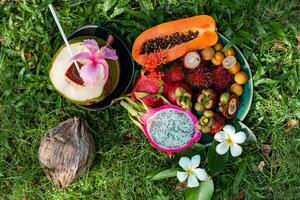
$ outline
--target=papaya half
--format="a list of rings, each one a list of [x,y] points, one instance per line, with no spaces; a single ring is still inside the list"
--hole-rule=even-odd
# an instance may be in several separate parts
[[[163,23],[146,30],[138,36],[133,45],[132,54],[135,61],[143,66],[145,64],[147,56],[153,54],[159,54],[163,55],[164,63],[170,62],[186,54],[187,52],[202,49],[214,45],[218,40],[218,35],[216,32],[216,25],[215,20],[211,17],[207,15],[201,15],[188,18],[181,19],[169,22]]]

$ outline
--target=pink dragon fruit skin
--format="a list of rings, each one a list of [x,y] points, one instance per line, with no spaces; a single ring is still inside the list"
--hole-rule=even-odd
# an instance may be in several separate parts
[[[166,105],[153,109],[149,109],[146,114],[142,116],[139,120],[140,121],[142,125],[142,129],[147,138],[150,142],[152,146],[167,153],[167,154],[171,155],[175,152],[178,152],[183,150],[189,147],[200,139],[202,135],[203,134],[196,129],[196,125],[198,122],[197,118],[189,111],[181,108],[181,107],[173,105],[169,104],[171,105]],[[164,147],[164,146],[157,144],[153,137],[150,133],[150,129],[151,121],[153,120],[152,117],[156,114],[162,111],[166,111],[167,110],[171,110],[176,111],[180,113],[182,113],[187,117],[188,117],[189,121],[192,122],[193,128],[193,136],[183,145],[173,148]]]

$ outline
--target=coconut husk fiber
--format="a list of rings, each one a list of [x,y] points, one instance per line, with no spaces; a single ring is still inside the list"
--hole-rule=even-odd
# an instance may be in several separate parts
[[[44,137],[41,142],[39,150],[39,159],[44,172],[49,180],[60,189],[63,189],[68,186],[73,182],[88,169],[91,165],[95,156],[95,142],[93,136],[90,132],[89,127],[85,121],[77,117],[73,117],[61,123],[57,126],[49,130]]]

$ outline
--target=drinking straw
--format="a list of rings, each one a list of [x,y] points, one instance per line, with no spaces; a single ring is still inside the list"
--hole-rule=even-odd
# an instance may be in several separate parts
[[[53,17],[60,32],[65,44],[66,44],[66,46],[71,56],[72,58],[73,56],[73,54],[66,36],[64,30],[63,30],[58,18],[55,10],[53,6],[51,5],[53,4],[49,4],[48,6],[51,12]],[[78,64],[75,60],[74,62],[75,66],[78,72],[80,72],[80,69]]]

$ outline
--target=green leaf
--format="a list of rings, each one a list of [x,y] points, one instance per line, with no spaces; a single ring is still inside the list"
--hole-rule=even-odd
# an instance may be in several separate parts
[[[247,137],[245,143],[248,144],[253,144],[257,143],[257,139],[256,137],[250,128],[245,125],[245,124],[240,121],[236,122],[240,125],[241,129],[237,129],[236,132],[239,131],[244,131],[246,133]]]
[[[270,26],[271,26],[276,33],[280,36],[284,36],[282,37],[286,36],[286,34],[283,30],[283,27],[278,23],[274,21],[269,21]]]
[[[159,170],[158,172],[157,170],[148,175],[146,178],[152,180],[158,180],[174,177],[178,176],[177,175],[178,168],[170,168],[172,169],[168,169],[161,171]]]
[[[199,154],[201,157],[202,160],[204,156],[205,147],[204,145],[199,143],[196,143],[194,144],[190,147],[184,150],[177,153],[176,158],[174,158],[174,161],[177,161],[177,165],[178,163],[180,158],[183,157],[188,157],[190,158],[194,156],[195,155]]]
[[[209,177],[206,181],[200,182],[200,183],[199,187],[193,188],[188,189],[185,194],[185,200],[210,200],[212,196],[214,189],[214,185],[212,179]]]
[[[186,149],[175,154],[175,158],[173,159],[172,160],[172,165],[174,166],[178,166],[180,158],[182,157],[186,157],[191,158],[195,155],[200,155],[202,161],[201,162],[205,160],[205,149],[206,149],[205,145],[199,143],[195,143],[190,147]]]
[[[224,169],[226,165],[227,161],[229,157],[229,152],[225,153],[227,154],[221,155],[217,154],[216,150],[215,150],[218,143],[214,141],[212,145],[209,147],[208,154],[208,167],[209,165],[210,174],[212,177],[222,172]]]
[[[105,0],[104,3],[103,7],[105,12],[109,11],[112,7],[116,4],[117,0]]]
[[[243,162],[239,165],[239,169],[238,172],[235,177],[233,185],[233,194],[234,194],[238,193],[239,189],[239,186],[246,171],[247,167],[247,162],[243,161],[245,162]]]

